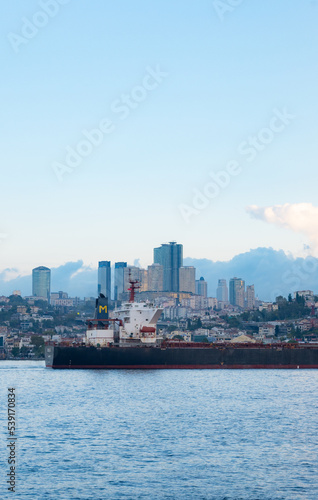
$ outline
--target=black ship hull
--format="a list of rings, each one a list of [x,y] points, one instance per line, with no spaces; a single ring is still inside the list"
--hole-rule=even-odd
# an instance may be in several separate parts
[[[271,346],[247,347],[216,346],[196,347],[179,347],[175,346],[157,347],[103,347],[63,346],[47,345],[45,355],[47,367],[63,369],[256,369],[289,369],[318,368],[318,346],[280,347]]]

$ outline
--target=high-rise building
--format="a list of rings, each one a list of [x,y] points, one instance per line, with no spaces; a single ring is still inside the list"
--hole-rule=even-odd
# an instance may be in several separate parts
[[[148,270],[144,269],[140,269],[140,290],[141,292],[145,292],[148,291]]]
[[[200,279],[195,281],[195,294],[198,295],[199,295],[205,298],[207,297],[207,283],[202,276]]]
[[[179,272],[179,291],[182,292],[190,292],[194,294],[195,294],[195,268],[192,266],[183,266],[185,267],[180,267]]]
[[[254,285],[251,285],[246,287],[246,305],[248,309],[253,309],[255,305],[255,294]]]
[[[98,296],[101,292],[105,297],[107,297],[110,302],[111,298],[111,262],[109,261],[100,261],[98,267]]]
[[[163,290],[171,292],[178,292],[180,288],[179,287],[179,270],[183,265],[183,246],[175,242],[171,242],[167,244],[163,244],[159,247],[154,249],[154,263],[159,264],[163,266]]]
[[[148,291],[154,291],[156,292],[163,291],[163,266],[159,264],[153,264],[149,266],[148,267]]]
[[[233,277],[230,281],[230,304],[236,306],[240,306],[238,307],[244,308],[245,296],[245,281],[240,278]]]
[[[127,268],[127,262],[117,262],[115,263],[114,282],[114,300],[118,300],[120,299],[120,295],[124,292],[124,269]]]
[[[40,266],[33,269],[32,272],[32,295],[46,300],[50,301],[51,276],[51,271],[48,267]]]
[[[228,290],[227,283],[225,279],[219,279],[218,281],[218,285],[216,293],[217,295],[217,300],[220,302],[228,302]]]

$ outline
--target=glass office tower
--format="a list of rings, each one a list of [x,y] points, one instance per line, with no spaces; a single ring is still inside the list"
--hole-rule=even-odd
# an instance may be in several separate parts
[[[111,298],[111,262],[109,261],[101,261],[99,262],[98,271],[98,296],[101,292],[105,297],[107,297],[110,302]]]
[[[39,267],[32,269],[32,295],[36,297],[50,301],[51,276],[51,271],[48,267],[40,266]]]
[[[171,292],[179,292],[179,270],[183,265],[183,245],[179,244],[175,242],[171,242],[167,244],[163,244],[159,247],[154,249],[154,263],[159,264],[163,266],[163,290]]]

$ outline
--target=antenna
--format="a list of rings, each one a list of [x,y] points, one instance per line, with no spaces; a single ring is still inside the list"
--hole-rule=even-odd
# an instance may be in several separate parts
[[[131,286],[128,290],[130,293],[129,302],[131,303],[135,301],[135,290],[141,287],[140,286],[139,284],[138,286],[139,280],[132,280],[131,277],[131,269],[129,269],[129,282]]]

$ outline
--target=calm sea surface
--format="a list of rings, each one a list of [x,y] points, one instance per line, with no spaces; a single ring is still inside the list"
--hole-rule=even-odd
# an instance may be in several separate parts
[[[42,500],[161,499],[269,500],[318,499],[318,370],[169,370],[129,371],[59,370],[46,369],[43,362],[22,361],[18,362],[0,361],[0,409],[1,421],[0,462],[1,466],[0,499]],[[17,474],[16,493],[7,492],[8,454],[7,441],[7,387],[15,387],[17,396]]]

